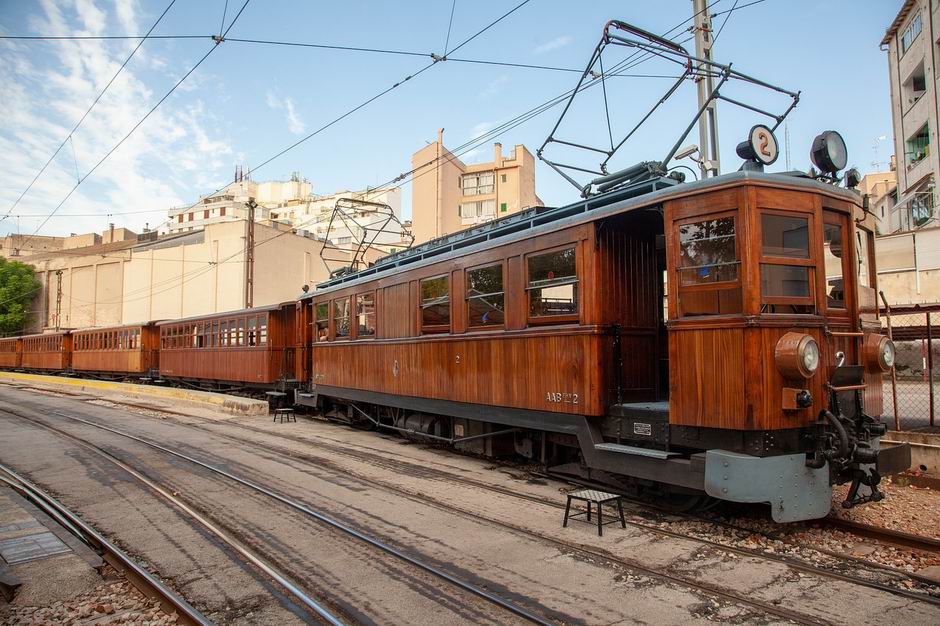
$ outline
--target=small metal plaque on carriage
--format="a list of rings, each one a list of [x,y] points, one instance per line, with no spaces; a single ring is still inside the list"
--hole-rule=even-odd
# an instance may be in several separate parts
[[[652,436],[652,428],[650,423],[634,422],[633,425],[633,431],[635,435]]]

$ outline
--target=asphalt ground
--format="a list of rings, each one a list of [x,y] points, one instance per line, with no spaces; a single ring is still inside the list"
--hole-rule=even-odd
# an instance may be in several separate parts
[[[794,572],[781,563],[704,548],[697,540],[667,539],[641,528],[608,526],[602,539],[591,526],[579,523],[562,530],[558,510],[481,488],[455,477],[468,477],[556,503],[563,500],[564,483],[537,480],[488,461],[304,418],[295,423],[272,424],[267,418],[157,417],[62,397],[0,387],[0,407],[36,419],[93,443],[176,493],[288,573],[309,592],[328,601],[349,623],[517,623],[521,619],[373,550],[265,497],[141,444],[62,417],[60,413],[108,425],[177,450],[271,488],[557,623],[613,624],[635,622],[679,624],[731,621],[739,623],[782,623],[788,619],[808,623],[859,624],[894,622],[929,624],[940,623],[940,607],[845,582]],[[0,458],[50,491],[105,534],[147,563],[195,606],[219,623],[288,623],[312,619],[277,586],[129,476],[89,450],[10,413],[0,412]]]

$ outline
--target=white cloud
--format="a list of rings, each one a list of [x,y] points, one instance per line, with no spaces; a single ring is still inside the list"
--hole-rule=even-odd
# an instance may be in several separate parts
[[[305,131],[305,124],[299,117],[296,112],[294,103],[292,99],[288,97],[285,101],[289,131],[294,134],[303,134]]]
[[[533,54],[538,55],[562,48],[570,43],[572,39],[569,35],[562,35],[548,41],[540,45],[533,49]]]
[[[221,126],[193,95],[174,94],[135,131],[72,195],[41,233],[55,234],[101,230],[111,221],[133,228],[162,221],[161,213],[107,217],[109,213],[165,209],[195,199],[196,194],[210,191],[228,177],[232,150],[216,129]],[[43,48],[16,45],[0,47],[0,119],[0,168],[5,174],[0,190],[0,215],[4,215],[119,67],[132,48],[99,41],[61,41]],[[25,216],[49,214],[75,185],[75,162],[83,176],[146,114],[160,96],[180,77],[178,63],[175,76],[153,75],[154,64],[164,64],[155,54],[142,63],[143,47],[113,84],[15,210],[21,232],[32,233],[43,218]],[[113,4],[84,0],[64,4],[43,0],[28,21],[33,32],[92,34],[139,31],[137,0],[116,0]],[[2,231],[16,230],[16,217],[0,224]],[[76,213],[100,214],[100,218],[64,217]]]
[[[267,91],[265,97],[265,101],[268,107],[276,111],[281,110],[285,111],[289,133],[301,135],[305,132],[305,124],[298,114],[296,110],[295,104],[291,97],[287,97],[282,100],[273,91]]]
[[[502,85],[509,81],[509,75],[503,74],[491,81],[480,93],[479,96],[484,99],[490,98],[498,94]]]

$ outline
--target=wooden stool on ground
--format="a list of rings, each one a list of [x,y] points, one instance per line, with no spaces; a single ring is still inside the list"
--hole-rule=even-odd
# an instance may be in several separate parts
[[[288,422],[292,421],[296,422],[296,417],[292,408],[283,407],[274,409],[274,416],[273,421],[277,422],[279,418],[282,424],[286,416]]]
[[[599,536],[602,536],[603,526],[619,521],[624,529],[626,527],[622,504],[622,499],[620,495],[589,489],[585,489],[568,493],[563,527],[567,527],[568,520],[586,515],[586,523],[592,523],[592,504],[597,504],[597,518],[596,522]],[[620,519],[615,518],[605,522],[603,520],[602,505],[616,501]],[[582,501],[587,504],[587,512],[570,513],[572,500]]]

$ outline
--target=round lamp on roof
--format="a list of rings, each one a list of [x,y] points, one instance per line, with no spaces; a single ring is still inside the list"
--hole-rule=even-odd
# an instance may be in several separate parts
[[[832,175],[846,167],[847,161],[847,151],[845,142],[839,133],[835,131],[829,130],[818,135],[813,142],[810,156],[813,164],[826,174]]]

